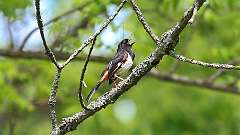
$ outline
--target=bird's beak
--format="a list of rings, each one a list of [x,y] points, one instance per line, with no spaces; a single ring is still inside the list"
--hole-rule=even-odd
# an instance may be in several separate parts
[[[129,44],[131,45],[129,46],[131,46],[136,43],[134,42],[133,42]]]

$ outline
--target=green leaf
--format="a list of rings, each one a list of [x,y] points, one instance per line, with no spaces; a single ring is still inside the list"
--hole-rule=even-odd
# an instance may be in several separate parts
[[[4,1],[6,0],[1,0],[0,3],[0,8],[2,12],[3,12],[5,16],[12,18],[16,18],[19,12],[16,10],[20,10],[18,9],[22,10],[26,8],[27,6],[31,5],[31,0],[10,0]]]

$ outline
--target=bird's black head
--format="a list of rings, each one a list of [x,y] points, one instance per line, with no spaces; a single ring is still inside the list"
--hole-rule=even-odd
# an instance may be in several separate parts
[[[130,39],[123,39],[118,45],[118,50],[117,48],[118,51],[122,49],[129,50],[127,49],[131,49],[132,45],[136,42],[132,42],[132,44]]]

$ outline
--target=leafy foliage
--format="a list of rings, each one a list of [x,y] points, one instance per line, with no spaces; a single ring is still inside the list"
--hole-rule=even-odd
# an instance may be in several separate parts
[[[20,15],[18,11],[22,9],[25,9],[26,7],[31,5],[31,0],[10,0],[6,1],[0,1],[0,8],[3,13],[10,18],[14,18],[19,16]]]

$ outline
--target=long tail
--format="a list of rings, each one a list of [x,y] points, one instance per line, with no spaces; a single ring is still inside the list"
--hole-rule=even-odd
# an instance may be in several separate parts
[[[91,90],[86,99],[86,100],[88,103],[90,99],[94,93],[95,93],[102,83],[103,82],[98,82],[96,86]]]

